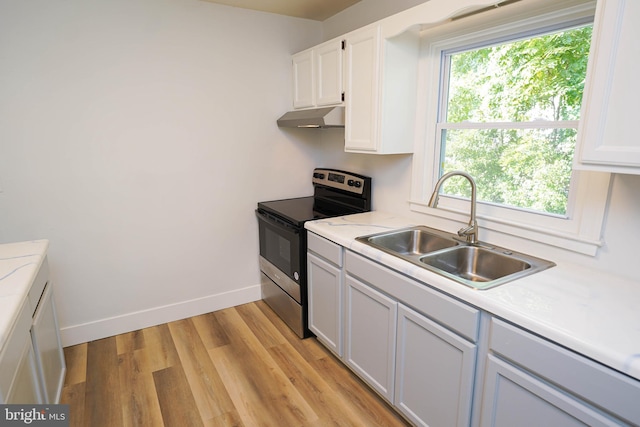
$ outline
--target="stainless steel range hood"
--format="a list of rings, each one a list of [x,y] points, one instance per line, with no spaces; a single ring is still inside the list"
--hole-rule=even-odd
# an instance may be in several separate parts
[[[278,127],[313,128],[344,128],[345,124],[345,114],[344,107],[338,106],[334,107],[329,107],[289,111],[277,120]]]

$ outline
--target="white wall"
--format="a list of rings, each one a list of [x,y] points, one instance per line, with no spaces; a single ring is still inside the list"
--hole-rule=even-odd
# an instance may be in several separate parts
[[[254,212],[257,201],[311,194],[310,175],[319,148],[305,140],[308,136],[282,133],[275,125],[276,118],[291,106],[290,54],[321,41],[322,29],[318,22],[244,10],[192,0],[3,0],[0,4],[0,189],[0,243],[45,238],[50,240],[49,258],[65,345],[106,336],[259,298],[257,228]]]

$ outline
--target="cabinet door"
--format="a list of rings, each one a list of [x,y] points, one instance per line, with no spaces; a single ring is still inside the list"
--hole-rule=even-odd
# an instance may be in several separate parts
[[[319,340],[341,358],[343,353],[342,344],[342,297],[343,287],[341,270],[312,254],[308,254],[308,295],[309,299],[308,316],[309,329],[314,332]]]
[[[315,102],[315,74],[312,49],[295,54],[292,59],[293,63],[293,104],[294,108],[305,108],[314,106]]]
[[[346,109],[345,124],[345,151],[366,151],[373,152],[377,149],[378,107],[379,61],[380,49],[380,26],[373,26],[349,34],[346,38],[346,90],[345,105]]]
[[[383,294],[351,277],[347,276],[346,283],[346,342],[345,355],[346,363],[362,378],[372,387],[391,402],[393,401],[395,356],[397,303]]]
[[[400,304],[398,310],[398,319],[395,396],[395,405],[415,424],[423,426],[468,426],[470,422],[471,408],[476,355],[476,346],[418,313]]]
[[[38,375],[33,347],[30,340],[26,340],[18,367],[16,371],[13,385],[7,397],[6,404],[40,404],[44,402],[41,397],[40,386],[38,379]]]
[[[316,80],[316,105],[320,106],[338,104],[342,103],[343,85],[343,53],[341,40],[335,40],[319,46],[315,49]]]
[[[577,148],[577,168],[614,172],[640,174],[640,143],[634,123],[640,115],[640,104],[637,99],[640,92],[640,80],[637,75],[637,70],[640,63],[640,27],[637,23],[640,19],[640,2],[626,0],[598,0],[594,26],[594,30],[583,103],[583,109],[579,132],[579,140]]]
[[[6,340],[0,351],[0,404],[13,403],[42,403],[40,389],[29,331],[32,320],[30,305],[26,300],[20,310],[12,329],[7,330]]]
[[[536,378],[489,354],[483,395],[481,427],[527,427],[550,426],[566,427],[581,426],[621,426],[620,422],[604,416],[578,400],[544,383]]]
[[[50,282],[45,289],[40,301],[34,318],[31,330],[32,339],[41,380],[45,403],[58,403],[64,383],[64,378],[66,367],[57,321],[53,296],[52,286]]]

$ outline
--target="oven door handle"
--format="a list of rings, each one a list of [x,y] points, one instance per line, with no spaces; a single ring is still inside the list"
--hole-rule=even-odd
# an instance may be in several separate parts
[[[296,227],[292,225],[287,223],[276,217],[267,213],[256,210],[256,215],[261,219],[277,227],[286,232],[298,234],[300,230]]]

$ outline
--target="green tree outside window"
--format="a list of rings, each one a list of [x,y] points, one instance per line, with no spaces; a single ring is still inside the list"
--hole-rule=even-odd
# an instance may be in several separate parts
[[[478,186],[478,200],[559,215],[566,215],[574,152],[592,30],[590,25],[503,44],[445,55],[448,66],[448,89],[443,93],[447,101],[439,125],[441,144],[441,175],[453,169],[464,170],[476,178]],[[468,198],[468,184],[464,181],[449,180],[444,189],[444,193]]]

